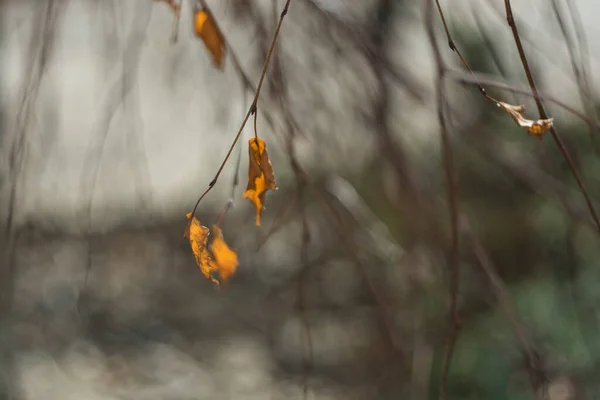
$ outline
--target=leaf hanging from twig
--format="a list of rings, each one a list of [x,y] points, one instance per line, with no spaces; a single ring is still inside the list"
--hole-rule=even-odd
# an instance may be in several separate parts
[[[498,101],[496,104],[510,114],[513,119],[518,125],[522,127],[526,127],[529,134],[536,136],[541,140],[546,132],[553,126],[553,118],[548,119],[530,120],[523,117],[522,113],[524,113],[525,109],[524,105],[517,105],[517,106],[502,102]]]
[[[188,224],[184,232],[184,237],[190,241],[191,248],[196,260],[197,265],[205,277],[219,287],[221,283],[212,276],[213,273],[218,272],[222,281],[227,282],[235,272],[239,263],[236,251],[231,250],[224,240],[221,229],[216,225],[213,226],[214,237],[211,247],[211,252],[208,248],[208,239],[210,232],[208,228],[202,225],[198,219],[192,216],[192,213],[188,213],[186,217],[191,220]]]
[[[196,35],[202,40],[209,51],[212,57],[214,63],[218,69],[223,69],[223,60],[225,52],[225,42],[223,37],[217,26],[216,22],[209,10],[204,8],[196,11],[194,18],[194,27]]]
[[[228,281],[235,272],[239,263],[236,251],[231,250],[224,240],[221,229],[217,225],[213,225],[213,232],[214,236],[211,247],[212,254],[218,271],[222,281]]]
[[[244,198],[248,199],[255,205],[256,211],[256,225],[261,226],[261,214],[264,207],[266,190],[277,190],[275,178],[272,166],[269,160],[265,142],[259,138],[251,138],[249,141],[249,163],[248,182],[246,190],[244,193]]]
[[[201,225],[200,221],[196,218],[192,217],[192,213],[187,213],[186,218],[191,219],[184,232],[184,237],[190,241],[191,248],[196,260],[198,266],[206,278],[218,285],[220,283],[214,279],[211,274],[213,267],[211,258],[207,247],[208,237],[210,233],[208,228]]]

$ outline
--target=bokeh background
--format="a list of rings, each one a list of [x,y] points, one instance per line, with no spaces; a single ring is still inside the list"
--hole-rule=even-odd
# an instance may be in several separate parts
[[[268,195],[261,228],[254,226],[254,207],[242,197],[247,175],[247,141],[254,133],[249,123],[214,188],[200,204],[196,216],[210,227],[230,201],[234,204],[220,223],[227,241],[237,252],[241,263],[234,278],[219,290],[202,276],[183,233],[187,214],[216,173],[254,96],[243,76],[256,86],[282,8],[283,0],[206,0],[230,46],[221,72],[192,30],[193,1],[184,0],[177,43],[171,41],[174,14],[164,2],[145,0],[4,0],[0,1],[1,239],[0,399],[430,399],[439,398],[450,329],[452,231],[438,115],[436,64],[427,28],[432,27],[445,67],[443,115],[453,152],[460,222],[458,310],[461,322],[447,379],[447,399],[600,399],[599,233],[569,167],[549,134],[539,142],[478,92],[473,79],[449,47],[436,8],[432,19],[425,18],[426,0],[292,0],[258,104],[257,132],[266,141],[279,188]],[[596,207],[600,198],[600,142],[598,88],[600,81],[600,4],[595,0],[513,0],[515,19],[535,78],[547,107]],[[457,47],[492,97],[513,104],[524,104],[531,119],[539,118],[506,17],[503,0],[440,2]],[[301,181],[292,163],[297,160],[309,180]]]

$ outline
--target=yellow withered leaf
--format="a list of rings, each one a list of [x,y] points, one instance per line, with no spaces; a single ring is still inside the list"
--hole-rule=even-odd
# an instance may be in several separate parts
[[[201,271],[206,278],[220,287],[219,281],[214,278],[212,274],[218,272],[222,281],[228,281],[235,272],[238,265],[238,260],[236,252],[230,249],[223,239],[222,231],[217,225],[213,226],[214,236],[211,247],[211,252],[208,248],[208,239],[210,232],[208,228],[201,225],[199,220],[189,213],[185,216],[191,220],[184,231],[184,235],[189,241],[198,266]]]
[[[223,37],[217,26],[213,16],[208,9],[200,9],[195,12],[194,23],[195,34],[202,40],[209,51],[217,68],[222,69],[223,67],[223,60],[225,52],[225,42]]]
[[[266,190],[277,190],[275,178],[272,166],[269,160],[265,142],[259,138],[251,138],[249,141],[249,163],[248,182],[244,197],[248,199],[255,205],[256,211],[256,225],[261,226],[261,214],[264,207]]]
[[[208,237],[210,233],[208,228],[201,225],[200,221],[196,218],[192,217],[192,213],[188,213],[186,217],[191,220],[188,224],[184,232],[184,237],[190,241],[191,248],[196,260],[198,266],[206,278],[219,285],[219,282],[212,277],[211,273],[213,269],[213,265],[210,254],[207,247]]]
[[[529,134],[536,136],[541,140],[543,136],[553,125],[553,118],[548,119],[530,120],[523,117],[522,113],[524,113],[525,109],[524,105],[517,105],[517,106],[502,102],[497,102],[497,105],[502,108],[509,113],[515,122],[522,127],[526,127]]]
[[[213,232],[214,236],[211,247],[214,260],[220,276],[223,281],[228,281],[235,272],[239,263],[236,251],[231,250],[224,240],[221,229],[217,225],[213,225]]]

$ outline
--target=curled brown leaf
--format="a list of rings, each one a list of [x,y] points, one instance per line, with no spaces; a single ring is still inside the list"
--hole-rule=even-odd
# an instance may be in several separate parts
[[[531,120],[527,119],[522,115],[525,111],[524,105],[513,105],[498,101],[496,104],[510,114],[513,119],[519,126],[527,128],[528,133],[537,137],[541,140],[543,136],[553,125],[553,118],[545,119]]]

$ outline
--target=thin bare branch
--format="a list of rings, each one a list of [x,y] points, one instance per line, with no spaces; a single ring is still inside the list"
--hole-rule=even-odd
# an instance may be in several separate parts
[[[457,82],[465,84],[475,84],[480,83],[489,87],[493,87],[533,98],[535,97],[530,90],[524,90],[504,82],[498,81],[493,77],[489,77],[484,74],[479,73],[475,73],[476,77],[475,79],[461,71],[449,69],[447,71],[447,77]],[[600,130],[600,123],[594,121],[573,107],[550,95],[538,92],[538,97],[544,101],[550,102],[563,109],[583,121],[591,129]]]
[[[544,371],[540,357],[533,344],[527,335],[526,330],[523,324],[518,318],[514,310],[514,306],[508,291],[504,283],[496,271],[494,264],[483,246],[472,230],[465,215],[461,215],[461,229],[464,235],[468,238],[474,253],[477,258],[482,269],[489,279],[499,303],[501,307],[507,315],[514,329],[516,337],[521,345],[527,360],[527,368],[535,395],[541,399],[545,397],[541,394],[549,381],[547,375]]]
[[[312,335],[310,330],[310,326],[306,312],[306,287],[309,269],[309,255],[308,248],[310,240],[310,233],[308,224],[305,200],[303,196],[304,188],[304,182],[298,181],[298,190],[301,194],[302,222],[301,251],[300,257],[301,263],[301,270],[298,278],[297,297],[297,308],[299,316],[302,322],[307,349],[304,356],[303,398],[308,399],[309,379],[310,372],[313,366],[313,346]]]
[[[558,0],[552,0],[553,11],[557,20],[569,54],[569,58],[577,86],[580,99],[584,110],[587,116],[594,121],[597,126],[598,119],[594,109],[594,105],[590,89],[590,81],[587,72],[584,56],[585,52],[581,51],[579,56],[576,54],[578,47],[574,38],[570,35],[563,12],[560,8]],[[597,129],[594,133],[594,129],[590,127],[589,134],[591,143],[594,148],[596,155],[600,156],[600,144],[596,135],[600,133],[600,129]],[[579,30],[579,40],[583,41],[580,46],[586,45],[585,34]],[[568,8],[572,13],[577,14],[575,6]],[[577,17],[573,14],[573,18]]]
[[[538,111],[541,119],[547,119],[548,117],[539,94],[521,41],[516,23],[513,14],[510,0],[505,0],[506,19],[511,29],[518,52],[528,81],[534,96]],[[600,232],[600,220],[590,197],[578,171],[573,161],[571,156],[555,128],[551,126],[550,132],[563,157],[567,163],[584,197],[590,212],[599,232]]]
[[[240,78],[245,89],[254,95],[257,90],[256,86],[252,82],[248,74],[243,67],[235,50],[231,45],[231,43],[223,32],[217,20],[215,18],[214,23],[216,28],[219,32],[227,49],[227,53],[231,60],[234,67]],[[263,113],[266,121],[273,132],[277,132],[274,128],[274,119],[269,111],[268,107],[261,107],[261,113]],[[206,1],[201,1],[202,7],[206,8],[213,16],[214,14]]]
[[[81,181],[84,208],[79,217],[82,223],[86,222],[85,226],[90,229],[92,222],[92,210],[94,193],[98,178],[101,163],[107,138],[109,134],[112,121],[117,110],[124,105],[126,100],[135,86],[137,79],[137,71],[146,31],[152,15],[152,6],[136,12],[132,30],[123,48],[123,70],[108,92],[101,116],[91,136],[88,153],[82,172]]]
[[[376,58],[376,50],[372,44],[364,38],[360,31],[354,29],[331,13],[324,10],[312,0],[301,0],[314,12],[323,20],[323,23],[342,32],[344,37],[348,39],[355,48],[361,51],[364,57],[369,60]],[[392,64],[389,60],[385,60],[385,62],[382,66],[386,74],[395,82],[407,90],[409,95],[414,99],[422,103],[424,100],[422,88],[417,85],[410,77],[410,73],[399,66]]]
[[[427,33],[434,57],[436,69],[437,109],[441,135],[444,167],[446,178],[447,192],[451,221],[451,252],[449,264],[450,268],[450,330],[447,340],[441,378],[440,399],[445,400],[447,396],[447,387],[448,375],[455,346],[461,324],[459,312],[458,299],[460,275],[460,263],[458,223],[459,208],[458,201],[458,187],[455,175],[454,158],[452,148],[444,114],[446,99],[444,80],[445,68],[439,47],[435,38],[433,20],[434,16],[432,0],[425,0],[426,4],[425,12]],[[445,28],[451,49],[456,50],[446,25],[438,0],[435,0]],[[488,98],[484,88],[479,85],[482,94]],[[457,52],[463,61],[462,56]]]
[[[251,105],[248,110],[234,139],[225,157],[211,182],[209,183],[208,188],[204,191],[195,204],[191,213],[193,217],[200,201],[207,195],[217,182],[220,175],[224,167],[229,159],[234,148],[237,143],[250,116],[257,111],[257,106],[260,93],[273,51],[279,35],[283,21],[288,10],[291,0],[286,0],[286,2],[281,13],[280,19],[275,31],[271,45],[265,61],[262,73]]]

